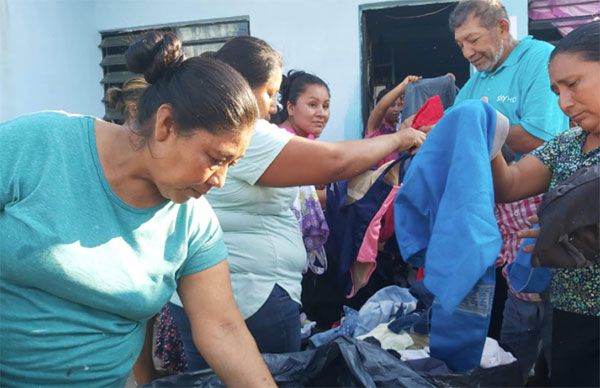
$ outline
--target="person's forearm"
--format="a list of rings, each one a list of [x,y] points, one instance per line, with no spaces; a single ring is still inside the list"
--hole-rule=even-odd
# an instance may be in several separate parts
[[[528,133],[522,126],[518,125],[511,125],[509,131],[508,135],[506,139],[506,143],[510,149],[514,151],[522,154],[527,153],[535,149],[541,145],[543,141],[536,137]]]
[[[210,329],[204,330],[199,334],[194,333],[194,341],[197,347],[202,350],[203,356],[215,372],[227,386],[262,387],[272,387],[276,386],[269,371],[260,354],[254,340],[241,317],[238,321],[219,322],[210,325]]]
[[[511,202],[510,194],[513,183],[513,178],[511,170],[501,153],[499,153],[491,162],[495,197],[495,201],[500,203],[505,202]]]
[[[370,139],[364,140],[337,142],[333,144],[340,147],[340,152],[330,166],[334,167],[327,178],[323,183],[331,182],[351,178],[367,170],[375,165],[392,152],[408,150],[414,145],[413,139],[407,136],[403,136],[398,132],[393,134],[380,136]]]

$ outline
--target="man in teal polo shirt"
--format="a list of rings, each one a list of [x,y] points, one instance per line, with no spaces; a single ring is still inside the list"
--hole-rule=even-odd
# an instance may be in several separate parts
[[[547,66],[553,46],[545,42],[536,40],[529,36],[518,42],[510,35],[510,22],[506,10],[499,0],[464,0],[457,5],[450,16],[449,23],[457,44],[465,57],[477,70],[460,91],[456,98],[455,103],[468,99],[484,99],[509,119],[510,127],[505,145],[515,153],[516,158],[531,151],[570,127],[568,119],[560,110],[557,97],[551,90]],[[540,341],[544,343],[544,348],[548,350],[551,332],[550,305],[546,295],[516,293],[510,286],[507,298],[502,277],[497,277],[495,305],[490,326],[490,336],[496,336],[501,324],[500,341],[512,348],[526,377],[537,357]],[[536,196],[512,203],[496,205],[495,212],[504,243],[497,265],[498,270],[514,261],[520,240],[515,233],[530,226],[528,217],[535,214],[542,196]],[[499,316],[505,299],[504,320]],[[545,354],[548,363],[550,358]]]

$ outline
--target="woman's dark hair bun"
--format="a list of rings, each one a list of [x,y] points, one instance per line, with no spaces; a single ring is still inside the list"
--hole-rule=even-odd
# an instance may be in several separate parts
[[[213,51],[206,51],[201,54],[200,53],[200,57],[204,58],[217,59],[217,52]]]
[[[185,55],[182,49],[182,45],[179,39],[174,33],[170,32],[151,31],[143,35],[131,44],[125,54],[127,67],[130,71],[144,75],[144,77],[148,83],[156,83],[157,80],[169,73],[178,66],[185,60]]]

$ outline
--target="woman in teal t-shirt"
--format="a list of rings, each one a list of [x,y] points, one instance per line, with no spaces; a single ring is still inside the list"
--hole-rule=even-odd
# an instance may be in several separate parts
[[[137,121],[130,126],[121,126],[90,117],[71,115],[61,112],[44,112],[19,117],[0,126],[0,382],[10,386],[123,386],[142,347],[147,320],[159,311],[177,288],[191,322],[196,341],[211,366],[228,386],[275,386],[233,299],[222,232],[208,202],[200,197],[213,187],[222,187],[228,167],[244,154],[258,112],[253,94],[244,79],[230,67],[214,60],[199,58],[184,59],[181,43],[174,34],[151,32],[134,42],[126,54],[129,69],[143,74],[150,85],[139,100]],[[148,382],[152,376],[142,376],[138,383]]]
[[[561,183],[578,169],[600,163],[600,55],[600,22],[592,22],[573,31],[558,43],[551,55],[549,70],[552,88],[558,96],[561,109],[577,124],[578,128],[567,131],[541,146],[509,168],[501,154],[492,163],[495,190],[498,201],[508,202],[545,192]],[[553,307],[553,320],[551,376],[553,386],[599,386],[600,369],[600,265],[596,264],[588,268],[574,269],[558,268],[553,270],[551,289],[551,300]],[[539,230],[521,231],[520,237],[538,237]],[[598,201],[597,197],[589,201]]]

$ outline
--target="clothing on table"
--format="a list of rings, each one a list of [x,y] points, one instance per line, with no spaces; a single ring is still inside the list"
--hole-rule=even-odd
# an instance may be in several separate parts
[[[401,179],[403,165],[410,156],[404,152],[398,160],[389,163],[374,171],[368,171],[348,181],[340,181],[332,183],[327,187],[326,219],[330,229],[330,237],[326,244],[330,270],[334,271],[336,285],[339,293],[345,296],[353,295],[352,290],[357,291],[358,287],[364,285],[375,268],[375,258],[367,255],[374,253],[372,249],[364,249],[361,260],[365,265],[359,269],[355,264],[364,241],[373,239],[378,240],[380,230],[372,229],[369,235],[369,226],[376,216],[390,194],[399,183]],[[385,212],[379,214],[379,221],[376,220],[374,225],[381,225],[381,218]],[[353,283],[352,275],[356,276],[357,284]],[[354,273],[351,271],[354,264]]]
[[[375,130],[370,133],[366,134],[365,138],[372,138],[383,135],[395,133],[396,131],[396,127],[390,124],[384,119],[379,127]],[[399,156],[399,152],[392,152],[385,157],[376,164],[373,168],[378,168],[387,163],[391,161],[396,160]]]
[[[355,262],[351,264],[350,272],[352,280],[352,288],[347,297],[352,298],[356,293],[359,290],[367,284],[373,272],[376,269],[379,246],[382,236],[382,232],[383,220],[386,214],[393,213],[393,205],[399,186],[394,186],[369,224],[365,232],[363,240],[358,252]],[[388,227],[391,223],[393,227],[393,222],[388,222]],[[393,236],[393,228],[391,234]]]
[[[0,374],[5,385],[90,385],[123,386],[142,348],[147,320],[160,311],[175,290],[177,279],[215,266],[228,256],[217,219],[206,200],[200,199],[178,204],[166,200],[153,208],[135,208],[124,202],[113,192],[102,168],[97,149],[94,118],[57,112],[42,112],[25,116],[0,124],[0,291]]]
[[[553,307],[560,310],[579,314],[600,316],[600,265],[596,265],[587,268],[575,269],[563,269],[557,268],[552,270],[553,274],[551,286],[551,299]],[[580,128],[575,128],[563,133],[551,141],[534,150],[531,154],[542,162],[552,173],[550,190],[563,181],[580,168],[600,163],[600,148],[585,153],[581,150],[588,134]]]
[[[391,349],[397,351],[405,350],[412,346],[414,342],[408,333],[404,332],[397,333],[389,329],[387,323],[381,323],[367,333],[357,336],[356,339],[364,340],[369,337],[376,338],[379,342],[381,347],[386,350]]]
[[[408,118],[417,112],[430,97],[439,96],[444,109],[451,107],[455,103],[455,99],[457,94],[457,89],[454,78],[448,75],[438,77],[421,79],[413,83],[409,83],[406,88],[404,98],[404,105],[402,113],[403,117]]]
[[[430,133],[427,140],[413,159],[397,197],[394,209],[397,241],[403,258],[415,265],[425,266],[425,287],[436,296],[433,306],[430,336],[430,345],[433,356],[441,359],[457,372],[478,366],[488,329],[495,279],[494,263],[501,247],[501,240],[493,210],[494,204],[494,193],[489,159],[495,135],[497,113],[490,105],[479,100],[470,100],[450,108]]]
[[[551,44],[534,39],[529,36],[521,40],[501,65],[495,70],[491,72],[477,72],[472,75],[456,97],[455,104],[468,99],[480,99],[487,96],[489,104],[508,118],[511,125],[520,125],[528,133],[544,141],[548,141],[561,132],[569,128],[569,119],[561,110],[558,103],[558,97],[551,91],[547,65],[553,48]],[[521,156],[516,154],[517,159]]]

